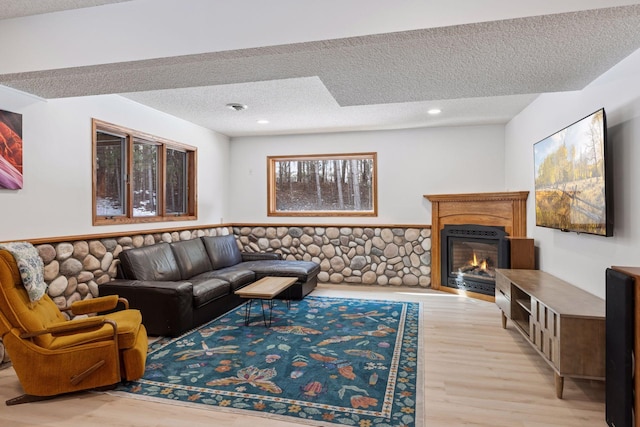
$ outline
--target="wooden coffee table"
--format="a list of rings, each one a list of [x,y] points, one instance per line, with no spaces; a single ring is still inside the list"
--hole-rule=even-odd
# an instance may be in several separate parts
[[[251,306],[254,299],[267,300],[269,307],[269,318],[268,323],[265,311],[264,304],[261,304],[263,316],[263,320],[266,327],[270,327],[272,319],[272,314],[274,303],[274,297],[291,287],[298,279],[294,277],[273,277],[269,276],[261,279],[234,292],[241,297],[249,299],[248,303],[245,306],[245,326],[248,326],[251,313]],[[287,306],[290,307],[290,299],[287,299]]]

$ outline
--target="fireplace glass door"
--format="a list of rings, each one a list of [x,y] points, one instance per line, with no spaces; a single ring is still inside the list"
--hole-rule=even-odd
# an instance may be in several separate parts
[[[442,286],[494,296],[496,268],[509,268],[509,241],[503,227],[497,227],[469,224],[455,225],[446,225],[441,232],[441,258]]]
[[[464,281],[468,280],[494,282],[495,280],[495,269],[498,268],[498,242],[493,240],[480,240],[452,238],[450,242],[450,254],[449,263],[450,269],[449,276]]]

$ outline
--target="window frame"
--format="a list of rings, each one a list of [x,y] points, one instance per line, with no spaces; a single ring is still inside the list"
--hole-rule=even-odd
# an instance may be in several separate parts
[[[197,148],[186,144],[180,143],[128,128],[92,118],[92,225],[106,225],[144,223],[168,221],[176,221],[197,220]],[[125,203],[123,215],[97,215],[97,194],[98,172],[97,168],[98,132],[113,134],[123,138],[125,146],[123,151],[125,155],[123,161],[125,172],[122,182],[125,193]],[[133,216],[133,204],[134,203],[132,178],[133,174],[133,147],[136,142],[149,143],[159,147],[158,154],[157,215],[141,216]],[[187,174],[186,187],[187,194],[186,213],[166,214],[166,175],[167,171],[166,156],[167,149],[179,150],[185,152],[187,160]]]
[[[342,153],[320,154],[267,156],[267,216],[284,217],[317,217],[321,216],[332,217],[378,217],[377,170],[377,152],[364,152],[362,153]],[[276,201],[276,162],[289,161],[314,161],[347,160],[361,160],[368,159],[373,160],[371,183],[372,210],[311,210],[287,211],[277,210]]]

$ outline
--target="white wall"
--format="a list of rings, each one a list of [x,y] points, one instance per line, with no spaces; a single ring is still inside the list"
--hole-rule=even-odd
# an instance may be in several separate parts
[[[102,233],[212,224],[217,224],[225,214],[227,191],[229,144],[228,138],[209,130],[143,106],[116,95],[44,100],[0,86],[0,109],[23,114],[23,159],[24,185],[22,190],[0,190],[0,241]],[[198,172],[198,220],[176,222],[92,227],[92,142],[91,117],[197,147],[199,163]]]
[[[326,224],[431,224],[431,204],[422,197],[426,194],[458,193],[504,191],[504,127],[499,125],[485,126],[411,129],[405,130],[233,138],[230,145],[231,152],[229,210],[230,216],[236,223],[268,223],[305,224],[312,222]],[[357,152],[377,152],[378,166],[378,217],[267,217],[266,182],[267,155],[354,153]]]
[[[640,88],[636,80],[640,72],[640,51],[637,51],[581,91],[566,93],[546,94],[539,97],[507,125],[505,131],[505,174],[507,186],[513,190],[527,189],[532,193],[527,208],[528,236],[533,237],[539,249],[539,268],[601,297],[605,295],[605,269],[613,265],[640,266],[640,193],[638,189],[640,178]],[[613,150],[612,162],[614,173],[614,236],[609,238],[573,233],[567,233],[535,226],[534,178],[533,165],[533,144],[596,110],[605,107],[607,117],[608,141]]]

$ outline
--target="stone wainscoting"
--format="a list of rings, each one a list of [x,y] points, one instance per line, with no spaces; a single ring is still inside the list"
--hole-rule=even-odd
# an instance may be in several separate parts
[[[57,241],[50,243],[34,243],[44,263],[44,278],[48,285],[47,293],[61,310],[64,316],[69,319],[73,317],[69,311],[63,311],[75,301],[93,298],[99,296],[99,285],[115,278],[117,273],[118,254],[124,250],[136,247],[146,246],[161,242],[172,242],[191,239],[202,236],[208,236],[227,235],[231,233],[231,227],[223,227],[142,234],[137,233],[129,236],[109,237],[97,239],[83,240]],[[5,351],[5,348],[0,338],[0,369],[9,366],[9,358]]]
[[[76,301],[99,296],[99,285],[116,278],[119,253],[127,249],[151,245],[161,242],[173,242],[201,237],[234,234],[243,250],[249,252],[274,252],[282,254],[285,259],[315,261],[321,265],[321,272],[318,278],[321,283],[348,283],[370,285],[420,286],[426,287],[430,286],[431,232],[430,228],[374,227],[248,226],[226,226],[212,228],[145,234],[98,239],[35,244],[44,263],[44,277],[48,285],[48,294],[62,311]]]
[[[99,296],[99,285],[115,278],[117,274],[118,255],[124,250],[166,242],[170,243],[205,236],[227,235],[231,233],[231,227],[221,227],[216,228],[145,234],[90,240],[82,240],[35,245],[44,263],[44,278],[48,285],[47,293],[61,310],[70,306],[73,302]],[[65,316],[69,317],[69,313],[62,311]]]
[[[130,248],[146,246],[161,242],[173,242],[205,236],[235,235],[244,251],[251,252],[274,252],[282,254],[285,259],[315,261],[322,266],[317,280],[322,283],[347,283],[374,286],[408,286],[429,287],[431,282],[431,228],[425,227],[395,226],[391,227],[313,226],[223,226],[190,230],[137,233],[123,236],[76,240],[34,242],[44,263],[44,277],[48,285],[48,294],[62,311],[73,302],[99,296],[99,285],[116,278],[119,253]],[[0,339],[0,368],[7,365],[8,357]],[[73,317],[69,312],[63,311],[66,318]]]
[[[286,227],[245,226],[232,228],[244,251],[253,252],[277,252],[283,254],[286,259],[315,261],[322,267],[317,279],[322,283],[345,283],[369,285],[421,286],[426,287],[430,286],[431,260],[431,228],[379,227],[332,227],[292,226]]]

